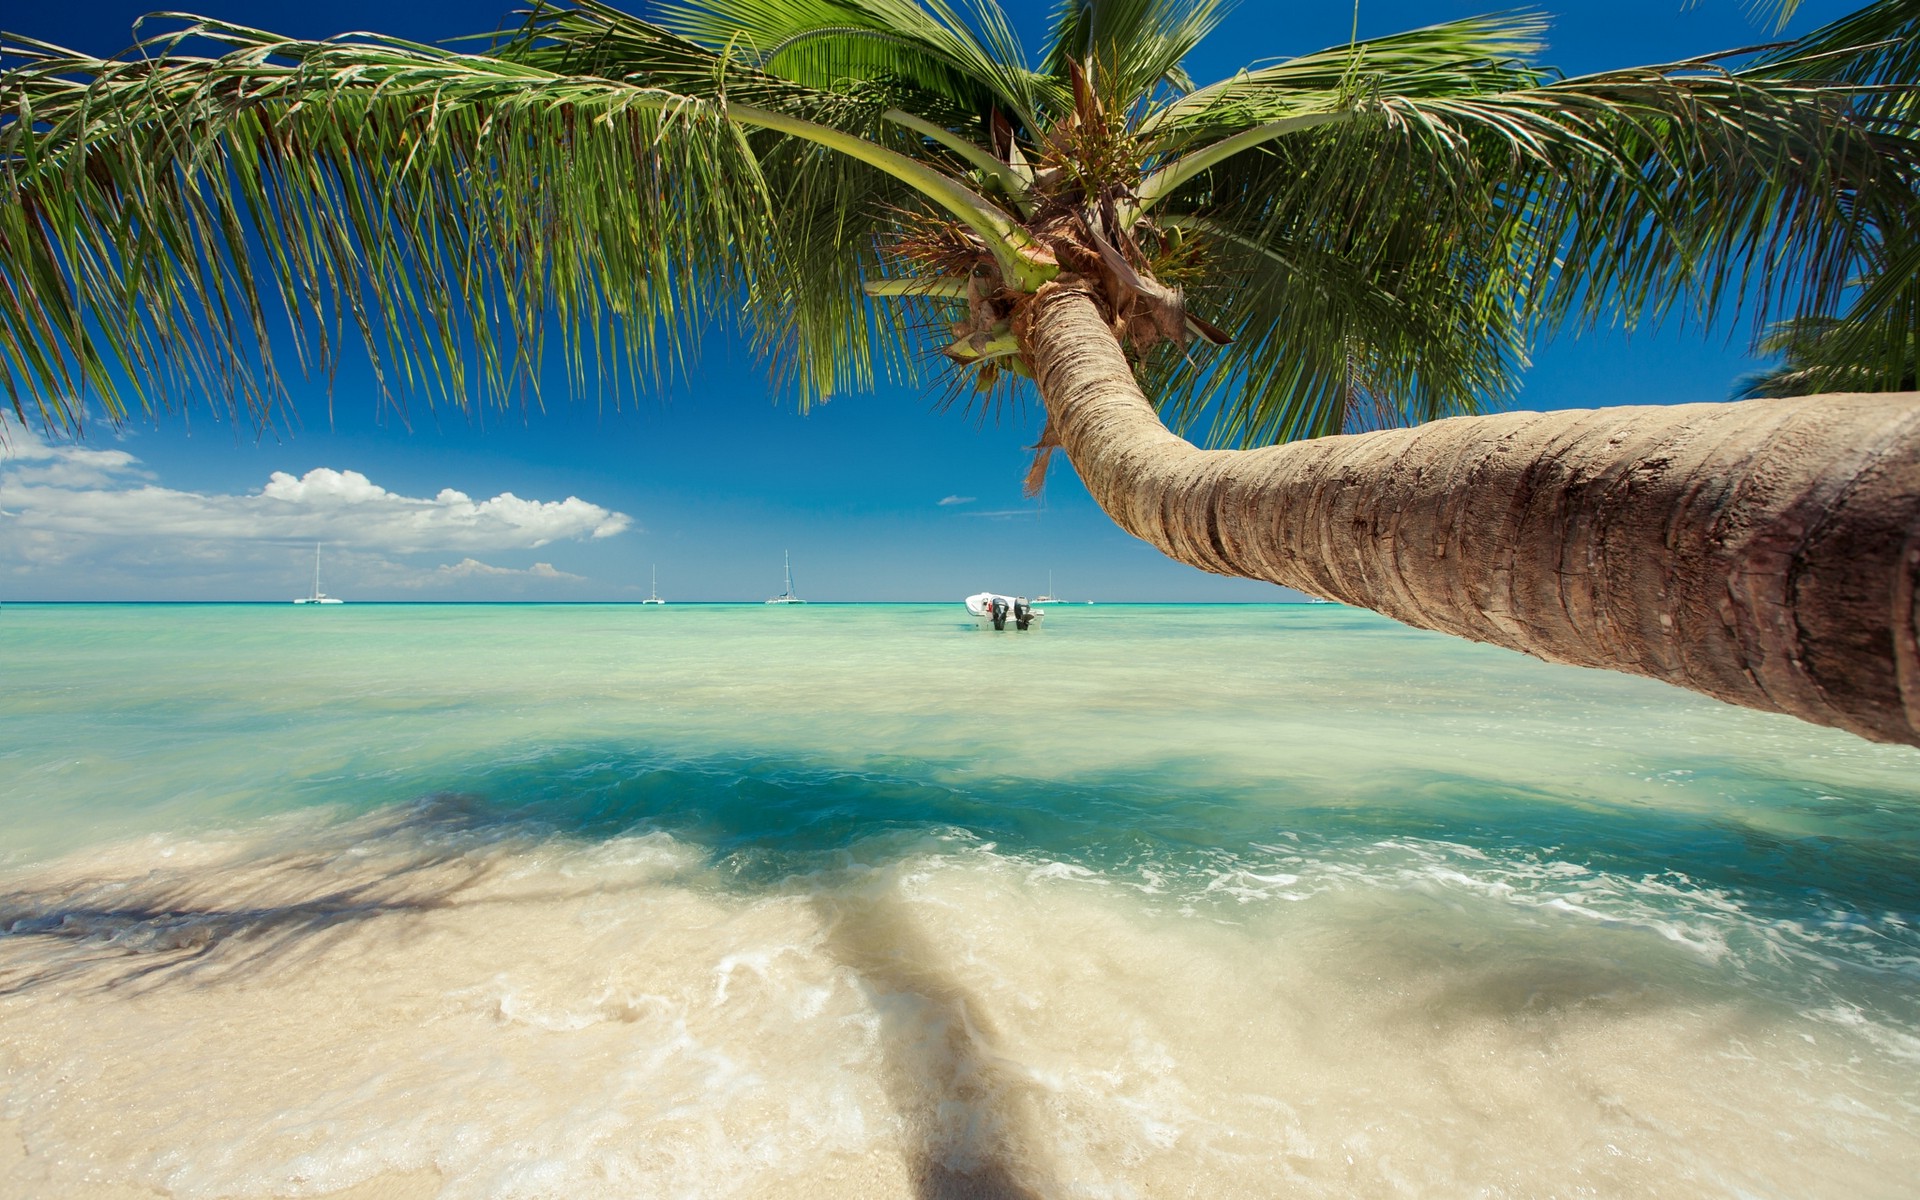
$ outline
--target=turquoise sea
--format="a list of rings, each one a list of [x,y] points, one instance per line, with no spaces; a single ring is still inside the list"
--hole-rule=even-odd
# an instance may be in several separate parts
[[[6,606],[0,613],[0,1196],[431,1197],[1913,1196],[1920,1172],[1920,753],[1719,705],[1652,682],[1540,663],[1333,606],[1063,606],[1030,635],[972,629],[956,604],[859,606]]]

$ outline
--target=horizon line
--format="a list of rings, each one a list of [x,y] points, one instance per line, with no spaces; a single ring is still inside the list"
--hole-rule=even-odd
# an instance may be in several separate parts
[[[342,606],[513,605],[575,605],[624,606],[640,608],[686,606],[727,606],[768,607],[765,600],[739,599],[700,599],[667,601],[659,604],[627,599],[549,600],[511,599],[477,600],[374,599],[342,602]],[[293,606],[297,602],[290,599],[18,599],[0,599],[0,605],[206,605]],[[1324,601],[1283,599],[1265,600],[1164,600],[1073,600],[1045,602],[1063,607],[1174,605],[1221,606],[1310,605]],[[854,605],[948,605],[961,603],[952,599],[878,600],[842,600],[804,601],[794,607]]]

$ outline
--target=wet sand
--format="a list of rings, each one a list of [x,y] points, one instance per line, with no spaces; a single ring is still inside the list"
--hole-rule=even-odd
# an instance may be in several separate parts
[[[465,831],[416,813],[280,828],[268,839],[123,844],[6,878],[10,936],[0,940],[0,1058],[10,1082],[0,1179],[33,1196],[772,1196],[947,1197],[1507,1194],[1894,1196],[1920,1173],[1915,1046],[1890,1044],[1866,1021],[1725,997],[1694,951],[1659,932],[1513,904],[1450,866],[1409,887],[1315,886],[1311,866],[1294,882],[1301,899],[1262,907],[1178,903],[1070,868],[966,846],[901,853],[743,888],[697,849],[660,834],[595,842]]]

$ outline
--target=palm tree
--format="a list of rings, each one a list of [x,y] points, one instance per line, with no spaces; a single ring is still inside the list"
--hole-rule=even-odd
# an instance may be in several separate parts
[[[1914,225],[1920,146],[1874,106],[1889,90],[1778,54],[1749,69],[1710,59],[1567,79],[1532,64],[1543,24],[1526,13],[1477,18],[1335,47],[1197,87],[1180,64],[1217,23],[1224,0],[1065,0],[1036,67],[993,0],[686,0],[641,20],[588,0],[539,5],[518,32],[471,55],[376,37],[309,43],[207,20],[108,61],[15,37],[0,96],[0,369],[18,415],[77,425],[88,392],[112,413],[188,384],[260,413],[280,394],[276,346],[330,371],[352,324],[384,388],[455,401],[533,386],[551,348],[577,385],[639,386],[682,354],[708,321],[736,315],[804,404],[935,351],[957,395],[1002,405],[1032,378],[1046,414],[1033,481],[1057,445],[1116,522],[1175,558],[1210,571],[1268,580],[1545,658],[1633,672],[1883,740],[1919,743],[1920,405],[1900,394],[1534,414],[1468,415],[1506,400],[1540,330],[1728,312],[1753,295],[1769,317],[1833,313],[1891,225]]]

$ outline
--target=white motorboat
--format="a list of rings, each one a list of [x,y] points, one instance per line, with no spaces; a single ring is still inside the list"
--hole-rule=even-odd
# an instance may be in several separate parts
[[[785,558],[786,578],[785,589],[781,595],[767,599],[765,603],[769,605],[782,605],[805,604],[805,600],[799,598],[794,594],[791,570],[790,552],[782,552]]]
[[[295,604],[343,604],[344,600],[326,595],[320,589],[319,565],[320,561],[320,544],[316,543],[314,567],[313,588],[312,594],[308,597],[296,598],[291,602]]]
[[[984,592],[967,597],[964,604],[968,612],[983,628],[1004,630],[1010,627],[1020,631],[1038,628],[1044,615],[1043,610],[1033,607],[1026,598]]]

